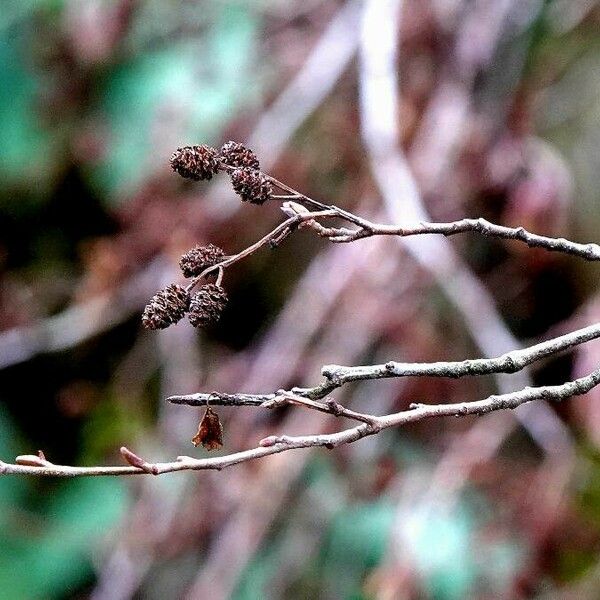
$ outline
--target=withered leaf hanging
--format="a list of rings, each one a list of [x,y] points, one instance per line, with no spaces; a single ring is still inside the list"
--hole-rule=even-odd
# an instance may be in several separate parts
[[[210,406],[207,406],[205,413],[200,422],[197,434],[192,438],[192,442],[196,447],[201,444],[205,449],[209,451],[222,448],[223,442],[223,428],[219,418],[218,414],[214,412]]]

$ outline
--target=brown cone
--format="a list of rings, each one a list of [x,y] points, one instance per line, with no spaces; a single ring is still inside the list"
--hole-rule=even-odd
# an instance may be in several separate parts
[[[272,188],[270,182],[261,172],[247,168],[239,168],[231,173],[231,179],[234,190],[237,194],[241,196],[242,201],[247,201],[254,204],[260,205],[269,200],[272,194]]]
[[[194,327],[204,327],[218,321],[222,312],[226,305],[228,299],[225,290],[220,286],[213,283],[209,283],[201,288],[192,298],[189,307],[188,319]]]
[[[181,320],[187,311],[190,301],[190,297],[187,291],[183,287],[176,284],[171,284],[166,288],[156,293],[145,308],[142,317],[142,322],[145,327],[152,330],[163,329]]]
[[[217,173],[219,168],[218,155],[216,149],[205,145],[196,145],[178,148],[172,155],[170,159],[170,163],[173,170],[183,177],[191,179],[196,181],[201,180],[210,180],[213,175]]]
[[[244,167],[256,170],[260,169],[260,165],[258,159],[252,150],[239,143],[232,141],[230,141],[223,145],[220,151],[219,157],[221,161],[232,167]]]
[[[179,265],[185,277],[193,277],[200,274],[206,269],[218,263],[224,258],[225,254],[222,249],[212,244],[205,246],[197,246],[191,249],[183,255],[180,260]]]

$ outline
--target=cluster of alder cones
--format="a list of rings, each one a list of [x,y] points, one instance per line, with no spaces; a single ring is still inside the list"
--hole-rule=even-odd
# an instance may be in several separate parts
[[[223,269],[217,266],[227,258],[222,249],[212,244],[196,246],[181,256],[179,265],[184,277],[193,279],[187,287],[173,283],[156,293],[144,309],[141,321],[145,327],[153,330],[166,328],[186,317],[194,327],[203,327],[218,321],[227,303],[227,293],[220,283]],[[261,171],[258,159],[251,150],[236,142],[228,141],[220,150],[204,145],[189,146],[178,148],[170,158],[171,168],[183,177],[196,181],[209,179],[221,170],[229,174],[234,191],[246,202],[261,205],[272,197],[272,185]],[[208,405],[192,441],[195,446],[201,445],[207,450],[220,449],[223,443],[223,428],[218,416]],[[192,295],[191,290],[208,274],[218,275],[216,282],[205,283]]]
[[[199,145],[178,148],[173,154],[170,161],[173,169],[183,177],[196,181],[201,180],[210,180],[218,171],[223,170],[229,173],[234,191],[244,201],[260,205],[269,200],[272,194],[272,187],[267,177],[260,170],[260,164],[255,154],[243,145],[237,142],[229,141],[219,150],[209,146]]]
[[[197,145],[178,148],[171,157],[170,162],[172,169],[183,177],[196,181],[203,180],[210,180],[214,174],[224,170],[229,174],[234,191],[240,196],[242,201],[261,205],[272,197],[272,185],[260,169],[259,161],[253,152],[240,143],[229,141],[220,150],[206,145]],[[192,295],[191,290],[199,281],[194,279],[188,287],[173,283],[156,293],[145,308],[142,317],[142,322],[145,327],[153,330],[166,328],[179,321],[187,315],[189,322],[195,327],[204,327],[218,321],[227,303],[227,295],[225,289],[218,283],[206,283]],[[179,264],[185,278],[200,278],[206,270],[216,266],[226,258],[224,251],[218,247],[211,244],[192,248],[182,256]],[[219,269],[212,269],[211,274],[217,274]]]

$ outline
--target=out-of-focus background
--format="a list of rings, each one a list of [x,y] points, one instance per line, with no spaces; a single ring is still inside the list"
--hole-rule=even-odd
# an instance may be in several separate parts
[[[322,364],[364,364],[388,360],[431,361],[495,355],[599,320],[598,266],[576,259],[469,234],[448,239],[372,239],[337,247],[302,231],[274,251],[265,249],[227,272],[225,284],[232,300],[218,326],[199,332],[184,322],[159,333],[141,329],[142,307],[157,289],[178,278],[177,257],[195,243],[217,243],[233,254],[263,235],[283,218],[275,202],[262,207],[241,205],[221,175],[210,182],[188,183],[170,171],[167,158],[178,145],[248,141],[269,173],[312,196],[384,222],[408,223],[476,217],[582,242],[600,240],[600,6],[593,0],[301,0],[202,2],[147,0],[1,0],[0,13],[0,459],[41,450],[56,464],[122,464],[118,449],[123,443],[150,460],[170,460],[180,454],[207,455],[191,446],[200,410],[166,405],[165,396],[196,391],[269,392],[285,386],[317,384]],[[0,478],[0,598],[189,599],[599,598],[600,577],[600,390],[557,406],[540,405],[481,418],[435,420],[378,435],[336,450],[294,451],[225,470],[150,477],[62,480]],[[523,374],[477,380],[389,380],[352,385],[335,398],[354,409],[381,414],[405,408],[411,403],[471,400],[533,384],[560,383],[598,367],[600,348],[592,343]],[[226,453],[252,447],[266,434],[316,434],[343,426],[333,418],[306,410],[222,409]]]

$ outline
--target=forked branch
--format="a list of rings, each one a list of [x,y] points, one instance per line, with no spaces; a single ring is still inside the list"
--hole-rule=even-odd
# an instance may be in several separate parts
[[[491,396],[479,401],[449,404],[414,404],[407,410],[383,416],[371,416],[354,413],[337,405],[338,415],[363,421],[357,426],[330,434],[299,436],[269,436],[261,440],[256,448],[223,456],[199,459],[187,456],[179,456],[175,461],[162,463],[148,463],[124,447],[121,451],[127,459],[130,466],[80,467],[57,465],[33,455],[18,457],[15,464],[0,463],[0,475],[16,474],[59,477],[160,474],[189,470],[221,470],[230,466],[286,451],[304,448],[324,447],[331,449],[341,445],[351,443],[384,430],[431,418],[451,416],[483,415],[499,410],[514,409],[526,403],[537,400],[559,401],[586,393],[600,383],[600,368],[586,376],[560,385],[529,388],[509,394]],[[328,412],[336,415],[336,410],[331,406]],[[139,460],[139,467],[130,464]]]

